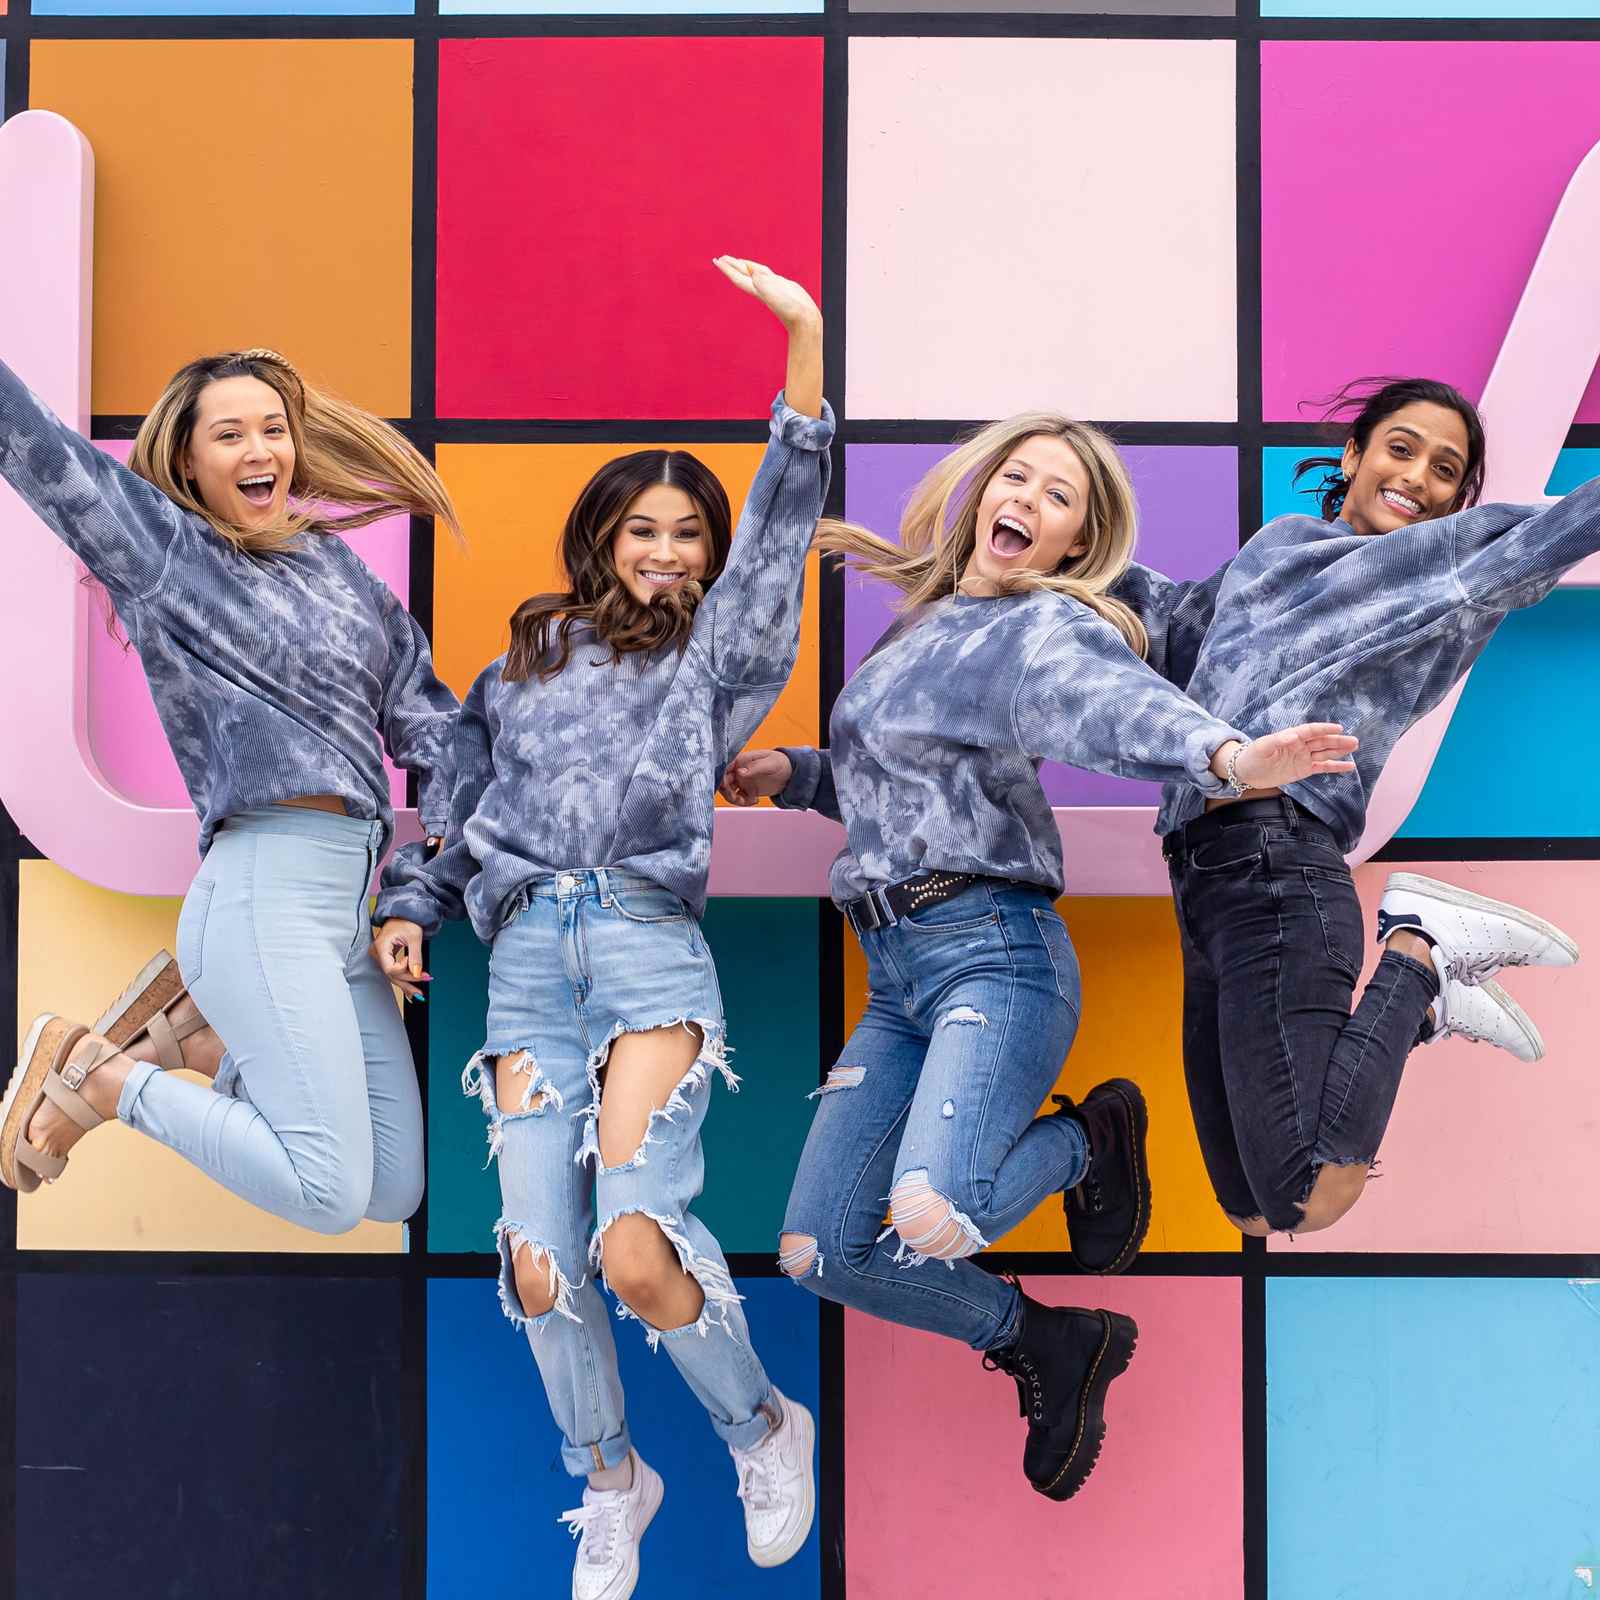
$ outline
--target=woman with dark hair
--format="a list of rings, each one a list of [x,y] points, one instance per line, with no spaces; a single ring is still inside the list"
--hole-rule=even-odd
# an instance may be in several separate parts
[[[796,1554],[813,1522],[813,1418],[772,1384],[756,1356],[721,1247],[690,1208],[704,1182],[701,1130],[716,1075],[734,1088],[716,973],[702,933],[717,778],[783,689],[798,652],[805,561],[828,488],[832,415],[822,397],[822,319],[807,292],[759,264],[719,257],[720,270],[777,315],[788,331],[787,378],[736,538],[724,489],[685,451],[642,451],[607,464],[581,492],[561,541],[567,590],[528,599],[512,617],[512,647],[476,679],[463,710],[456,750],[458,773],[445,848],[431,863],[403,862],[387,878],[373,958],[409,993],[421,982],[420,941],[446,917],[466,915],[491,950],[488,1037],[463,1074],[464,1091],[481,1096],[504,1199],[496,1231],[504,1314],[526,1333],[560,1429],[567,1471],[587,1480],[581,1508],[564,1514],[579,1542],[572,1586],[576,1600],[622,1600],[638,1581],[640,1538],[662,1499],[662,1482],[631,1445],[606,1304],[585,1267],[596,1269],[654,1348],[663,1344],[734,1456],[751,1560],[772,1567]]]
[[[1561,931],[1524,911],[1415,874],[1392,874],[1378,916],[1384,954],[1352,1015],[1365,932],[1346,855],[1362,837],[1368,798],[1396,741],[1465,675],[1508,612],[1540,601],[1568,569],[1600,548],[1600,478],[1547,508],[1479,504],[1486,446],[1477,409],[1452,387],[1425,379],[1366,380],[1342,390],[1329,413],[1353,412],[1341,454],[1300,461],[1296,478],[1323,471],[1313,488],[1322,516],[1287,515],[1270,522],[1209,580],[1179,584],[1136,564],[1113,591],[1145,621],[1155,667],[1218,715],[1257,736],[1300,719],[1311,706],[1361,737],[1353,773],[1208,800],[1181,786],[1166,787],[1157,826],[1171,875],[1184,956],[1184,1060],[1191,1105],[1210,1177],[1222,1209],[1248,1235],[1330,1227],[1358,1201],[1387,1125],[1410,1049],[1451,1035],[1497,1045],[1528,1062],[1544,1052],[1535,1025],[1490,977],[1504,965],[1572,965],[1578,949]]]
[[[383,753],[419,775],[423,825],[442,832],[451,788],[455,697],[434,675],[427,639],[402,604],[337,535],[398,512],[435,517],[456,529],[455,509],[431,465],[386,422],[316,389],[276,352],[257,348],[192,361],[173,377],[140,428],[127,469],[56,418],[0,364],[0,472],[101,584],[137,652],[199,818],[201,864],[178,919],[178,960],[158,953],[91,1030],[57,1015],[39,1016],[28,1035],[0,1117],[0,1179],[26,1192],[62,1176],[75,1141],[113,1116],[177,1152],[235,1194],[272,1213],[325,1234],[349,1231],[363,1218],[400,1221],[415,1211],[423,1189],[422,1112],[413,1059],[390,989],[366,960],[368,886],[394,826]],[[186,1067],[216,1081],[202,1086],[161,1068]]]

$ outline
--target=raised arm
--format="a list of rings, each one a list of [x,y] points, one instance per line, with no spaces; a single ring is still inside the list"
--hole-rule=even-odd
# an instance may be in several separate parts
[[[137,600],[151,592],[161,576],[172,543],[186,516],[167,496],[119,464],[55,415],[0,361],[0,475],[112,594]]]
[[[1044,639],[1027,666],[1012,703],[1013,731],[1023,753],[1125,777],[1185,782],[1212,796],[1232,792],[1230,774],[1240,786],[1258,788],[1278,786],[1320,773],[1354,770],[1345,756],[1357,746],[1336,724],[1307,724],[1251,740],[1197,705],[1136,657],[1113,626],[1086,612],[1071,616]]]
[[[1146,659],[1154,671],[1180,688],[1185,688],[1192,677],[1202,642],[1214,615],[1218,593],[1232,564],[1232,556],[1204,580],[1176,580],[1134,561],[1108,592],[1136,613],[1145,627],[1150,642]]]
[[[728,688],[779,687],[787,680],[798,651],[805,562],[830,483],[829,447],[835,426],[832,411],[822,397],[822,319],[806,290],[757,263],[721,256],[716,264],[738,288],[763,302],[783,324],[789,337],[785,389],[773,402],[768,446],[746,500],[726,565],[712,585],[696,621],[693,646],[706,653],[714,676]]]
[[[460,707],[455,695],[435,674],[429,644],[419,624],[380,579],[372,579],[391,649],[381,705],[381,732],[386,749],[396,764],[418,776],[419,814],[426,834],[442,838],[450,814],[455,780],[455,736]]]
[[[1532,512],[1503,505],[1479,506],[1453,517],[1455,570],[1470,603],[1493,610],[1512,610],[1543,600],[1565,571],[1600,550],[1600,480],[1599,476],[1584,483],[1551,506]]]

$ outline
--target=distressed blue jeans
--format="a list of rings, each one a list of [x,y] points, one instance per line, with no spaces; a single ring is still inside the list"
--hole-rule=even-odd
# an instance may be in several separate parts
[[[1020,1307],[1019,1290],[964,1259],[1025,1218],[1045,1197],[1079,1183],[1087,1167],[1087,1142],[1074,1119],[1038,1116],[1076,1035],[1080,1000],[1079,968],[1067,930],[1045,890],[991,881],[862,937],[871,986],[867,1010],[816,1096],[819,1102],[789,1199],[783,1233],[806,1242],[780,1254],[782,1269],[815,1293],[887,1320],[957,1338],[982,1351],[1010,1341]]]
[[[769,1380],[753,1350],[738,1295],[718,1242],[689,1208],[705,1182],[701,1131],[716,1076],[738,1084],[726,1061],[725,1024],[714,964],[697,922],[681,900],[651,881],[626,872],[571,870],[533,882],[517,896],[491,950],[487,1041],[464,1073],[463,1089],[481,1098],[501,1185],[502,1213],[496,1225],[502,1309],[526,1333],[563,1441],[562,1460],[574,1477],[621,1464],[631,1447],[610,1317],[599,1284],[602,1233],[620,1215],[639,1212],[654,1220],[704,1294],[697,1322],[667,1331],[645,1326],[651,1348],[664,1347],[725,1443],[747,1449],[766,1435],[775,1414]],[[602,1166],[598,1136],[602,1076],[612,1043],[620,1034],[686,1024],[696,1026],[703,1041],[698,1056],[663,1108],[652,1113],[639,1149],[623,1165]],[[516,1292],[514,1255],[524,1244],[548,1273],[553,1309],[529,1319]],[[526,1051],[521,1111],[502,1111],[496,1089],[495,1061]],[[618,1316],[635,1318],[619,1301]]]

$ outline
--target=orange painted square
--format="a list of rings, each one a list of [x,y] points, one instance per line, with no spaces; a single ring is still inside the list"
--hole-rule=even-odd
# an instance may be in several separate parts
[[[463,546],[441,533],[435,543],[433,654],[441,677],[463,697],[477,674],[509,645],[509,615],[528,596],[563,586],[557,552],[566,515],[586,482],[604,462],[630,450],[656,447],[608,444],[514,445],[441,445],[437,465],[460,510],[467,537]],[[815,554],[808,559],[799,657],[790,681],[755,737],[757,745],[814,744],[818,741],[818,568]],[[737,518],[762,456],[763,446],[753,444],[685,445],[724,483]]]
[[[1132,1078],[1144,1092],[1150,1112],[1148,1151],[1152,1180],[1152,1220],[1145,1251],[1238,1251],[1241,1239],[1217,1207],[1204,1167],[1189,1109],[1181,1056],[1182,984],[1178,935],[1171,901],[1156,897],[1067,897],[1057,902],[1079,957],[1083,988],[1083,1012],[1079,1031],[1055,1090],[1080,1098],[1099,1081],[1116,1076]],[[1062,1252],[1069,1247],[1059,1198],[1051,1195],[1023,1222],[993,1244],[1000,1250]],[[846,1030],[853,1028],[865,1009],[867,990],[866,960],[854,933],[846,927],[844,963]]]
[[[317,382],[382,415],[405,416],[410,410],[412,47],[408,40],[36,40],[30,55],[30,104],[65,115],[86,133],[96,163],[93,410],[102,413],[143,413],[181,363],[203,353],[262,344],[279,349]]]

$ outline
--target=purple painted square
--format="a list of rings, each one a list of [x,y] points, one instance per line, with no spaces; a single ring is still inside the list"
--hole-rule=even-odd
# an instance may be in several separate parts
[[[1179,579],[1208,575],[1238,549],[1237,453],[1232,447],[1162,446],[1123,449],[1138,495],[1141,517],[1137,559]],[[905,500],[916,480],[949,450],[948,444],[878,444],[847,447],[847,516],[888,538],[896,537]],[[1051,803],[1060,806],[1146,805],[1155,803],[1158,786],[1047,763],[1041,773]],[[893,592],[886,585],[846,575],[845,671],[851,674],[892,619]]]

